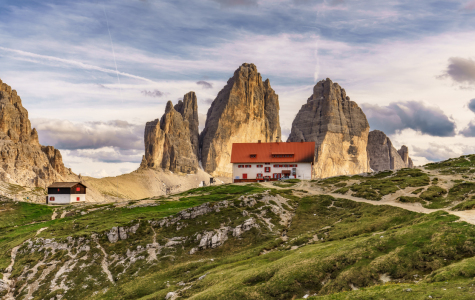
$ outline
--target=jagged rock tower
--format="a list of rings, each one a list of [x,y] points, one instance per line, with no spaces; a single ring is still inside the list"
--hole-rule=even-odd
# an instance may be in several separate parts
[[[160,168],[167,169],[174,172],[191,173],[196,173],[199,166],[198,160],[199,152],[199,127],[197,104],[197,99],[194,92],[190,92],[184,96],[183,101],[179,101],[174,107],[170,100],[166,106],[165,113],[160,120],[157,119],[151,122],[147,122],[144,135],[145,145],[145,154],[142,159],[141,168]]]
[[[397,151],[393,146],[390,139],[386,135],[384,132],[377,130],[369,132],[367,150],[371,169],[375,171],[392,170],[397,170],[403,168],[412,168],[413,164],[412,161],[408,155],[408,149],[406,146],[402,146],[400,150]]]
[[[41,146],[38,139],[38,135],[36,129],[31,129],[31,124],[28,118],[28,111],[22,106],[22,102],[16,91],[0,80],[0,153],[1,157],[0,180],[25,186],[45,187],[55,181],[63,181],[68,175],[73,175],[70,170],[64,167],[60,151],[51,146]]]
[[[281,131],[279,120],[279,105],[278,96],[271,87],[268,79],[263,82],[262,78],[255,65],[244,63],[235,72],[233,77],[228,80],[227,84],[218,94],[208,111],[205,127],[200,136],[201,157],[203,169],[214,176],[232,176],[232,167],[230,163],[232,143],[263,141],[261,142],[271,142],[280,141]]]
[[[313,94],[301,108],[292,124],[292,129],[288,139],[289,142],[312,141],[316,142],[315,161],[313,176],[317,178],[322,178],[339,175],[357,174],[370,171],[366,147],[368,139],[369,125],[365,115],[358,105],[349,98],[341,87],[327,78],[317,83],[314,87]]]

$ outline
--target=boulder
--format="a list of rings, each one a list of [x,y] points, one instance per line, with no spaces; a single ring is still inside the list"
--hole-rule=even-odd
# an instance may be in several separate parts
[[[243,63],[235,72],[233,77],[229,79],[226,85],[218,94],[208,111],[205,127],[200,136],[201,157],[202,165],[205,171],[214,176],[232,177],[232,166],[230,162],[232,147],[232,143],[253,142],[270,142],[281,141],[281,130],[279,120],[279,103],[278,96],[271,87],[269,80],[263,81],[254,64]]]
[[[304,141],[316,143],[315,154],[315,162],[313,170],[313,178],[321,178],[342,175],[357,174],[370,171],[366,147],[368,139],[369,125],[365,115],[359,106],[347,96],[345,90],[328,78],[317,83],[314,87],[313,93],[298,113],[292,124],[292,129],[287,141],[294,142]]]
[[[119,235],[118,228],[116,227],[114,227],[107,233],[106,234],[110,243],[116,243],[119,239]]]
[[[159,119],[147,123],[145,129],[144,137],[145,145],[145,151],[140,168],[144,169],[151,168],[159,169],[161,168],[176,172],[191,174],[196,172],[199,166],[198,160],[199,150],[199,139],[197,101],[194,91],[184,95],[184,99],[174,106],[170,100],[167,104],[164,115]]]

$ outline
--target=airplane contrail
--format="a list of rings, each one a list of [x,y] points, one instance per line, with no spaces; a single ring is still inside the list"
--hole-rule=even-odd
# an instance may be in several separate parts
[[[111,69],[104,68],[72,60],[60,58],[52,56],[38,54],[30,52],[14,49],[2,47],[0,45],[0,50],[7,52],[15,53],[22,56],[27,57],[41,59],[42,61],[36,63],[44,63],[45,61],[58,62],[67,65],[72,66],[83,69],[89,70],[93,70],[106,73],[119,74],[122,76],[143,80],[144,81],[153,83],[153,81],[147,78]],[[35,62],[34,60],[30,60],[31,62]]]

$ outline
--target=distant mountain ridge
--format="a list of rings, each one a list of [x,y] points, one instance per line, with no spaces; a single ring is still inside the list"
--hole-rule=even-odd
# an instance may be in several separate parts
[[[145,154],[141,168],[159,168],[186,173],[195,173],[200,160],[203,170],[213,176],[231,177],[232,173],[230,160],[232,143],[244,143],[281,141],[281,130],[279,116],[279,100],[268,79],[264,81],[254,64],[243,63],[234,73],[212,103],[208,111],[205,127],[199,136],[199,148],[196,147],[196,138],[199,124],[196,117],[191,121],[186,121],[187,115],[183,114],[174,122],[169,122],[171,111],[177,111],[177,106],[193,107],[193,115],[197,114],[197,100],[194,92],[187,93],[193,97],[186,97],[173,108],[172,102],[168,102],[165,113],[159,121],[148,122],[145,129]],[[365,114],[356,102],[350,100],[344,89],[328,78],[317,83],[314,87],[313,93],[300,110],[293,121],[291,131],[287,142],[316,141],[314,173],[314,179],[340,175],[349,175],[388,169],[411,168],[413,165],[406,145],[398,151],[392,148],[388,150],[373,138],[368,142],[370,127]],[[176,158],[179,152],[182,158]],[[374,132],[373,137],[378,137]]]
[[[1,156],[0,179],[6,182],[18,184],[25,186],[45,187],[55,181],[65,181],[78,178],[70,169],[65,168],[60,151],[51,146],[44,146],[40,145],[36,129],[32,129],[28,116],[28,112],[22,105],[21,97],[8,85],[0,80],[0,154]]]

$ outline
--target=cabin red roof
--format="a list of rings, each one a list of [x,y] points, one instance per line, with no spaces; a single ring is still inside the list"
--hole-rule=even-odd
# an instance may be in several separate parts
[[[314,161],[315,142],[281,142],[277,143],[232,143],[231,163],[257,163],[292,162],[301,163],[306,162],[313,163]]]

